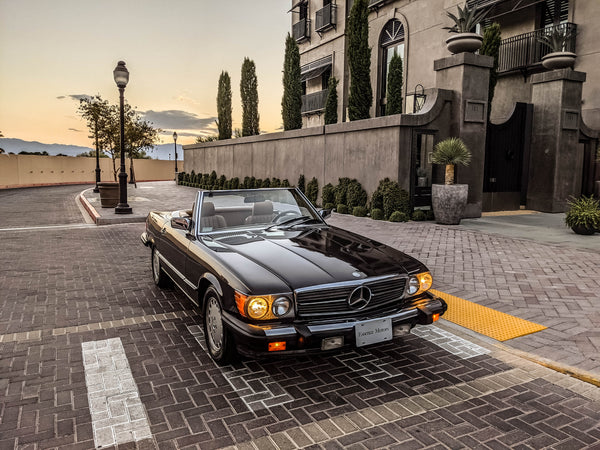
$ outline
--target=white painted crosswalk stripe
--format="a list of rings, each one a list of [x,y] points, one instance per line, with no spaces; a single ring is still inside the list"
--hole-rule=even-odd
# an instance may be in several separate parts
[[[127,443],[147,439],[152,437],[146,412],[141,400],[120,337],[105,340],[82,342],[83,360],[87,390],[95,443],[96,448]]]

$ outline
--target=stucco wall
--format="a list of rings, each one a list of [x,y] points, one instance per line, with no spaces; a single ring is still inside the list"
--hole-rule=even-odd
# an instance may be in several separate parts
[[[20,155],[0,154],[0,188],[7,188],[23,186],[86,183],[95,183],[96,158],[28,155]],[[174,179],[174,161],[152,160],[140,160],[134,160],[135,176],[137,181],[150,181]],[[113,181],[112,160],[108,158],[100,158],[101,181]],[[178,161],[178,171],[184,171],[183,161]],[[129,175],[129,161],[126,165]],[[120,165],[117,160],[117,171]]]
[[[410,190],[411,155],[414,143],[415,132],[422,128],[438,135],[436,139],[445,137],[449,134],[450,109],[447,105],[454,98],[451,91],[437,90],[429,93],[427,102],[420,114],[391,116],[236,139],[183,146],[187,172],[209,173],[213,170],[228,177],[254,176],[258,178],[275,177],[288,180],[294,185],[300,174],[304,174],[307,180],[317,177],[320,187],[327,183],[337,184],[339,177],[357,178],[370,195],[376,189],[380,180],[386,177],[399,181],[403,188]]]

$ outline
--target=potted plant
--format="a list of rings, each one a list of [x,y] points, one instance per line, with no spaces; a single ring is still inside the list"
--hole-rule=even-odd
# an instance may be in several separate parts
[[[435,145],[431,160],[435,164],[445,165],[445,184],[432,184],[432,205],[435,216],[436,222],[441,224],[458,225],[464,213],[466,207],[468,195],[468,184],[454,184],[454,169],[457,164],[468,166],[471,160],[471,152],[460,138],[452,137],[444,140]]]
[[[576,54],[565,50],[570,40],[574,37],[574,33],[572,31],[565,28],[556,26],[548,33],[537,38],[539,42],[547,46],[551,49],[551,52],[541,58],[543,67],[550,70],[571,67],[574,65]]]
[[[570,208],[565,217],[565,224],[573,230],[576,234],[587,235],[591,235],[600,230],[600,202],[592,196],[589,197],[583,196],[577,199],[572,197],[568,202]]]
[[[481,22],[487,13],[487,8],[470,8],[466,2],[463,8],[457,5],[457,15],[447,11],[447,16],[451,18],[454,22],[453,27],[443,27],[451,33],[455,34],[446,40],[446,44],[449,51],[454,54],[465,52],[475,52],[482,46],[483,37],[475,32],[477,24]]]
[[[117,206],[119,201],[120,186],[118,182],[99,182],[98,186],[100,198],[102,208],[113,208]]]

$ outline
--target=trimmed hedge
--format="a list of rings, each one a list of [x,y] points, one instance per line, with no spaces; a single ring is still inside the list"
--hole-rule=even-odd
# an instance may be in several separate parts
[[[355,206],[352,211],[352,214],[357,217],[366,217],[368,212],[367,208],[364,206]]]
[[[338,204],[335,211],[341,214],[349,214],[349,210],[346,204]]]
[[[409,220],[409,216],[405,213],[400,211],[394,211],[390,216],[388,220],[391,222],[406,222]]]
[[[384,220],[384,217],[383,210],[378,208],[375,208],[371,210],[371,218],[374,220]]]

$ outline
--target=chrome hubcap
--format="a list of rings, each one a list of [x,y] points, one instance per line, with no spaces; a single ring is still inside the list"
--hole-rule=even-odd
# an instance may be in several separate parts
[[[216,352],[221,350],[223,342],[223,328],[220,307],[217,300],[213,297],[210,297],[206,313],[206,324],[210,347]]]
[[[155,250],[155,252],[153,252],[152,264],[153,262],[153,273],[154,279],[157,283],[158,282],[160,274],[160,263],[158,254]]]

